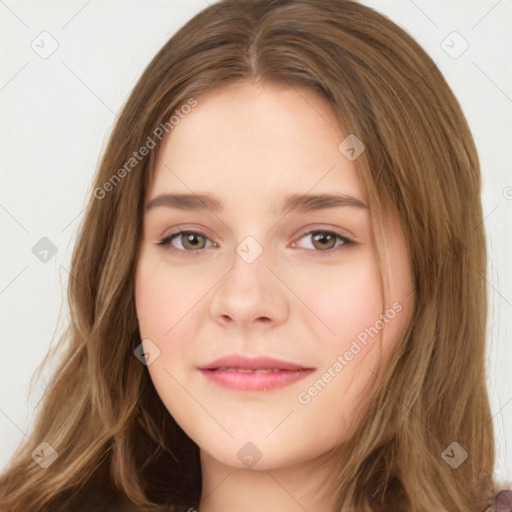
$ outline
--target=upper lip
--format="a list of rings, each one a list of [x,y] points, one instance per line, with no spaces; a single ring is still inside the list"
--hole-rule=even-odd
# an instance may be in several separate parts
[[[269,369],[273,369],[293,371],[311,369],[313,368],[292,362],[264,356],[255,356],[229,355],[217,359],[198,368],[205,370],[217,370],[223,368],[241,369],[248,370]]]

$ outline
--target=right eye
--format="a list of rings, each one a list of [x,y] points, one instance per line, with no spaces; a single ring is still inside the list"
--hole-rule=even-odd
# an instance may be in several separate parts
[[[211,246],[215,245],[207,236],[199,232],[191,231],[178,231],[161,239],[157,244],[162,246],[169,245],[171,249],[181,252],[189,252],[194,253],[199,252],[203,249],[207,248],[206,242],[209,241]]]

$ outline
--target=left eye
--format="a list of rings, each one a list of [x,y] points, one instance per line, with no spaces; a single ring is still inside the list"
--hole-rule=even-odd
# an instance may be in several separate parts
[[[169,245],[174,249],[183,252],[189,252],[200,251],[210,246],[218,246],[205,235],[201,233],[192,231],[179,231],[168,236],[159,241],[156,245]],[[315,230],[300,236],[299,241],[310,236],[312,241],[308,249],[312,249],[316,252],[328,252],[343,246],[355,245],[353,241],[335,232],[320,230]],[[291,246],[298,247],[295,241]],[[174,243],[177,242],[178,246]]]
[[[316,231],[312,231],[302,236],[300,239],[308,237],[312,237],[312,248],[320,252],[328,251],[339,247],[345,245],[351,245],[354,243],[347,238],[337,233],[329,231],[318,230]],[[337,245],[335,245],[337,240],[341,242]],[[296,244],[294,243],[291,245],[296,246]]]

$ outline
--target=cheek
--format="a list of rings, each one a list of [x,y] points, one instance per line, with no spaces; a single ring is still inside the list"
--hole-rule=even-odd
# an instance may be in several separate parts
[[[301,393],[297,398],[308,417],[323,417],[321,428],[317,422],[311,423],[317,435],[319,428],[325,438],[335,443],[341,431],[349,432],[355,426],[373,384],[378,385],[375,375],[400,338],[401,330],[408,317],[400,300],[408,282],[405,278],[386,299],[392,301],[387,303],[384,314],[377,262],[374,253],[359,254],[357,259],[344,266],[319,273],[313,282],[311,274],[303,283],[304,294],[314,281],[316,287],[307,294],[311,308],[322,321],[321,327],[314,329],[323,335],[317,337],[320,344],[318,352],[322,354],[318,373],[314,378],[304,383]],[[328,421],[325,417],[326,410],[330,411]]]
[[[379,281],[376,263],[373,255],[369,251],[365,254],[358,253],[358,257],[347,261],[342,265],[323,268],[319,267],[313,273],[309,272],[299,282],[300,276],[295,276],[294,281],[300,288],[305,305],[311,310],[319,321],[314,324],[318,335],[317,339],[323,339],[330,346],[341,349],[364,328],[374,323],[378,318],[381,311],[381,301]]]
[[[205,293],[205,285],[195,286],[196,281],[180,272],[178,267],[173,268],[153,254],[148,254],[142,249],[139,258],[135,279],[135,302],[141,340],[149,339],[158,348],[158,355],[147,368],[155,389],[168,410],[179,423],[188,417],[193,417],[196,413],[182,386],[177,384],[183,380],[192,364],[188,359],[190,350],[190,340],[196,335],[194,329],[196,315],[202,314],[200,299]],[[153,345],[147,345],[152,350],[156,350]]]
[[[166,283],[157,267],[150,267],[143,265],[137,274],[135,299],[141,337],[159,340],[165,332],[171,328],[171,313],[178,304],[178,298],[173,288],[166,286]]]
[[[139,258],[135,281],[135,302],[141,337],[153,339],[159,344],[163,343],[172,336],[176,327],[181,320],[193,306],[198,304],[205,292],[205,285],[197,286],[199,281],[181,272],[179,266],[172,267],[154,255],[150,256],[143,250]]]

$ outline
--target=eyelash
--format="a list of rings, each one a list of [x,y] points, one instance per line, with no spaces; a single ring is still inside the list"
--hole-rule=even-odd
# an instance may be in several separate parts
[[[312,230],[298,237],[298,241],[307,236],[320,233],[325,234],[334,235],[337,240],[341,240],[343,243],[332,248],[323,250],[311,249],[305,249],[319,254],[320,257],[327,257],[332,256],[339,250],[345,250],[352,246],[357,245],[354,241],[334,231],[326,230]],[[161,239],[157,244],[160,246],[168,246],[174,253],[181,253],[178,257],[184,257],[206,251],[204,250],[208,247],[196,250],[176,249],[171,244],[173,239],[183,234],[199,235],[200,236],[211,242],[211,240],[204,234],[200,232],[188,230],[180,230],[182,231],[177,231]]]

